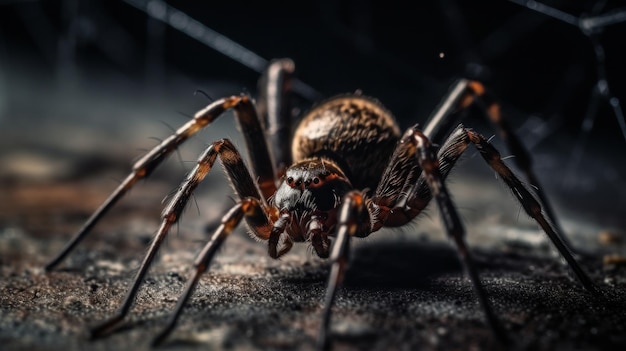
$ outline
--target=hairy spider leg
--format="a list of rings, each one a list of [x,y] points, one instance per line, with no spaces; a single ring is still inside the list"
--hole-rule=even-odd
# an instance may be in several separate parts
[[[223,217],[220,225],[212,235],[210,240],[204,247],[198,255],[194,262],[195,271],[193,276],[188,282],[165,326],[152,342],[153,346],[157,346],[163,342],[173,330],[182,311],[194,290],[201,276],[208,268],[215,254],[227,237],[239,224],[245,215],[248,222],[260,222],[267,221],[267,215],[263,209],[262,203],[257,199],[253,197],[249,197],[243,199],[232,207]]]
[[[274,164],[274,170],[278,180],[284,175],[286,170],[293,162],[289,141],[291,140],[292,132],[293,77],[295,69],[295,63],[290,59],[285,58],[283,59],[276,59],[271,62],[259,81],[258,88],[257,110],[263,124]]]
[[[565,260],[583,286],[590,292],[599,298],[600,293],[590,278],[580,266],[574,257],[558,228],[545,216],[540,203],[530,192],[519,179],[503,161],[500,154],[494,146],[490,144],[484,136],[472,130],[459,125],[450,138],[450,146],[446,143],[439,153],[442,172],[445,175],[470,143],[474,145],[482,157],[507,185],[524,209],[527,214],[536,221]],[[423,199],[428,197],[428,190],[424,185],[424,180],[420,179],[416,188],[421,203]]]
[[[552,206],[541,183],[534,170],[532,157],[522,142],[506,119],[502,117],[501,109],[495,97],[480,82],[466,79],[461,79],[452,85],[447,96],[441,103],[438,109],[430,116],[423,129],[423,133],[434,143],[444,139],[448,133],[459,124],[465,114],[457,113],[473,104],[480,108],[483,112],[481,116],[486,117],[495,127],[510,152],[514,155],[513,162],[525,176],[527,181],[534,186],[536,194],[543,205],[546,217],[554,226],[558,233],[565,233],[558,221]],[[570,246],[566,236],[562,235],[561,239],[566,245]]]
[[[544,215],[540,204],[519,179],[503,161],[499,152],[487,141],[485,137],[472,130],[459,125],[440,149],[438,154],[440,174],[445,178],[458,159],[465,151],[469,144],[473,144],[490,167],[494,170],[510,189],[527,214],[536,221],[568,264],[578,279],[586,289],[594,295],[599,296],[599,292],[590,278],[580,266],[557,230]],[[379,206],[379,220],[385,220],[386,212],[393,212],[388,216],[392,219],[398,219],[397,214],[404,214],[404,220],[410,219],[407,214],[420,213],[432,197],[424,174],[420,174],[417,184],[413,192],[406,201],[405,209],[397,209],[389,210],[387,206],[391,201],[383,186],[385,180],[384,178],[372,201]],[[397,151],[392,158],[393,163],[398,157],[407,157],[401,152]],[[386,178],[391,179],[398,178],[397,174],[386,172]],[[394,225],[402,225],[402,221],[391,224]]]
[[[469,144],[473,144],[490,167],[494,170],[510,189],[527,214],[536,221],[568,264],[585,289],[596,296],[600,296],[600,292],[590,278],[580,266],[557,230],[544,215],[540,204],[505,163],[502,161],[500,153],[487,141],[485,137],[472,130],[459,125],[439,153],[440,166],[441,173],[445,177],[454,163],[466,149]],[[424,175],[421,175],[415,190],[417,202],[408,201],[411,207],[422,204],[430,199],[431,195],[425,183]]]
[[[545,217],[540,204],[502,160],[499,152],[487,141],[485,137],[477,133],[470,129],[464,129],[469,142],[473,144],[490,167],[496,171],[501,179],[505,182],[529,216],[535,220],[540,226],[566,261],[584,287],[590,292],[596,296],[600,296],[600,293],[592,281],[576,261],[567,245],[563,240],[563,237],[551,223]]]
[[[576,260],[556,228],[545,217],[540,204],[505,163],[502,161],[500,153],[487,141],[485,137],[472,130],[459,125],[440,150],[438,156],[440,173],[445,178],[456,161],[465,150],[469,144],[473,144],[490,167],[494,170],[510,189],[527,214],[536,221],[568,264],[581,284],[591,293],[596,296],[600,296],[598,289]],[[421,205],[432,197],[430,187],[426,185],[427,181],[422,173],[415,189],[415,197],[418,201],[409,201],[410,207]]]
[[[507,341],[506,334],[494,314],[484,289],[479,279],[478,272],[464,240],[465,231],[443,181],[444,176],[440,171],[440,159],[446,157],[446,176],[460,153],[452,160],[446,152],[436,157],[429,141],[415,126],[407,131],[397,147],[375,195],[372,199],[364,199],[362,193],[352,192],[345,196],[341,206],[337,235],[331,256],[332,266],[327,286],[325,302],[318,341],[318,349],[326,350],[330,347],[329,338],[330,315],[337,288],[342,282],[349,251],[348,241],[351,236],[361,237],[366,236],[384,226],[390,214],[399,212],[402,214],[393,218],[394,225],[405,224],[420,213],[433,196],[422,199],[403,199],[419,206],[412,208],[406,207],[393,207],[398,198],[407,193],[413,197],[407,185],[398,183],[399,179],[408,179],[414,182],[411,187],[415,187],[417,177],[427,180],[427,185],[431,190],[428,195],[434,193],[448,234],[456,244],[461,262],[474,287],[489,324],[498,338],[503,342]],[[458,146],[457,138],[450,137],[444,145],[450,146]],[[391,187],[385,185],[387,181],[393,181],[397,190],[390,194]],[[364,230],[359,223],[372,223],[370,230]],[[405,204],[404,200],[399,203]]]
[[[444,177],[441,173],[439,160],[431,143],[425,135],[415,127],[409,130],[406,136],[417,148],[416,154],[422,173],[420,177],[425,179],[431,194],[435,199],[439,209],[448,236],[453,240],[456,245],[458,255],[467,275],[472,283],[475,292],[483,309],[486,318],[496,337],[506,345],[509,341],[503,327],[496,317],[483,285],[480,280],[479,274],[465,240],[466,232],[457,210],[444,183]]]
[[[335,256],[340,254],[347,255],[348,245],[344,240],[346,235],[359,237],[366,236],[384,226],[399,226],[407,223],[422,211],[434,196],[440,210],[448,236],[455,242],[461,262],[472,283],[488,322],[496,337],[505,343],[509,340],[503,328],[494,314],[465,240],[465,229],[444,183],[445,179],[457,161],[470,144],[474,145],[491,168],[495,170],[511,190],[528,215],[537,222],[566,261],[584,287],[597,297],[599,292],[588,275],[584,272],[558,234],[543,215],[540,204],[524,186],[511,170],[503,163],[499,153],[483,136],[471,130],[459,125],[444,143],[435,158],[433,148],[427,137],[415,126],[407,131],[401,140],[373,197],[364,201],[358,200],[355,193],[347,194],[342,206],[340,222],[345,228],[339,227],[331,258],[333,265],[329,279],[323,318],[318,343],[319,347],[328,347],[328,334],[332,301],[342,280],[346,257]],[[360,229],[356,223],[369,222],[371,218],[372,226],[369,232]],[[418,177],[411,190],[407,189],[406,179],[412,180]],[[411,169],[410,159],[415,159],[419,169]],[[357,206],[366,206],[367,210],[365,220],[362,209]],[[355,222],[357,218],[362,222]]]
[[[270,108],[269,119],[260,119],[255,107],[248,97],[244,96],[233,106],[226,106],[202,126],[208,125],[228,108],[234,107],[236,120],[242,130],[253,171],[257,177],[258,188],[239,153],[229,140],[225,139],[212,143],[199,158],[196,167],[189,173],[163,211],[162,215],[163,221],[149,249],[117,314],[92,330],[92,337],[103,336],[121,322],[128,313],[134,301],[139,288],[164,238],[173,224],[177,222],[194,190],[209,172],[218,155],[236,193],[241,200],[224,218],[222,225],[216,232],[214,238],[225,236],[239,223],[240,219],[231,227],[226,224],[232,222],[225,217],[234,216],[241,204],[245,210],[246,221],[252,233],[263,240],[269,240],[269,255],[276,258],[290,250],[292,241],[286,240],[281,250],[277,252],[278,241],[275,233],[284,229],[276,213],[271,212],[267,204],[268,198],[275,193],[277,184],[272,161],[265,136],[267,132],[273,149],[285,149],[284,131],[279,133],[272,132],[285,125],[289,126],[290,115],[282,112],[287,110],[289,83],[293,69],[293,62],[285,59],[273,61],[267,71],[270,73],[263,84],[268,86],[262,90],[273,94],[263,94],[262,99]],[[158,162],[179,145],[183,140],[166,149],[157,147],[137,163],[144,161],[145,167],[157,167],[149,162],[154,159],[153,154],[161,157]],[[173,327],[182,309],[182,305],[177,308],[167,329],[160,334],[160,339],[164,339]],[[183,299],[187,299],[193,290],[193,286],[188,286]],[[194,120],[205,112],[217,102],[197,113]],[[210,256],[202,259],[208,264],[214,252],[209,250]],[[251,206],[255,208],[255,215],[247,209]],[[198,279],[206,267],[201,272],[197,272],[194,279]],[[189,129],[186,124],[180,130],[185,131]],[[272,223],[277,221],[276,228],[272,228]],[[291,161],[290,153],[286,160]],[[203,250],[201,255],[209,254]],[[182,133],[178,132],[169,139]],[[287,86],[278,90],[279,86]]]
[[[461,264],[470,280],[483,310],[488,324],[501,342],[507,343],[508,339],[492,308],[478,274],[476,266],[465,241],[465,229],[445,185],[444,180],[462,153],[467,149],[468,143],[461,127],[454,131],[444,143],[437,156],[428,138],[415,126],[406,131],[394,153],[380,183],[374,195],[368,202],[369,211],[374,214],[372,224],[373,232],[384,226],[400,226],[407,223],[423,211],[433,197],[433,194],[439,208],[447,234],[455,243]],[[400,192],[387,184],[402,183]]]
[[[532,157],[528,151],[505,118],[502,118],[500,107],[489,94],[485,93],[482,99],[478,99],[477,104],[485,111],[485,115],[496,125],[502,139],[506,144],[510,152],[514,155],[513,161],[518,168],[524,173],[527,180],[535,189],[535,192],[543,206],[545,215],[555,228],[558,233],[566,234],[561,226],[551,204],[541,183],[534,170]],[[566,235],[561,235],[560,240],[563,241],[566,245],[571,246]]]
[[[239,124],[245,138],[250,160],[254,171],[259,180],[259,187],[265,199],[275,192],[276,186],[271,160],[261,125],[252,102],[248,96],[241,96],[233,96],[217,100],[195,114],[193,119],[188,122],[150,151],[133,165],[132,171],[127,177],[89,218],[58,255],[45,265],[45,270],[50,271],[64,259],[88,233],[113,205],[125,195],[138,180],[148,177],[161,163],[169,155],[191,136],[210,124],[227,110],[233,108],[235,112],[236,119]]]
[[[336,235],[335,241],[332,248],[330,259],[332,263],[327,285],[321,322],[317,342],[317,350],[328,350],[330,347],[330,340],[329,335],[331,312],[337,290],[343,279],[349,256],[349,245],[350,237],[357,236],[362,223],[369,223],[370,219],[370,214],[363,193],[356,191],[351,191],[344,196],[339,213]]]
[[[267,206],[254,182],[239,153],[228,139],[213,142],[199,158],[197,164],[180,185],[176,194],[172,197],[162,213],[162,223],[141,265],[125,298],[116,315],[92,329],[92,337],[98,337],[106,334],[119,324],[128,313],[134,301],[140,285],[162,242],[172,225],[179,220],[186,205],[194,190],[211,170],[218,156],[238,196],[242,199],[250,198],[259,204],[256,216],[247,216],[247,223],[253,234],[262,239],[267,240],[270,234],[272,223],[266,211]],[[245,206],[250,206],[250,200],[241,201]],[[223,223],[220,230],[225,230]],[[260,210],[262,214],[257,214]]]

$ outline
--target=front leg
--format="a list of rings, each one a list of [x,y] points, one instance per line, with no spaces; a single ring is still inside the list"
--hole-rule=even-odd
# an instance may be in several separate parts
[[[508,344],[509,340],[503,327],[496,317],[489,301],[483,285],[480,280],[476,266],[465,240],[465,230],[459,215],[452,201],[449,193],[444,183],[444,178],[440,171],[440,166],[439,161],[430,142],[426,136],[416,128],[409,130],[405,136],[412,144],[413,142],[417,149],[416,155],[419,165],[422,170],[422,176],[425,180],[432,195],[436,201],[448,236],[453,240],[456,245],[459,258],[465,270],[473,285],[474,290],[477,296],[485,314],[488,323],[494,332],[495,336],[504,344]]]
[[[600,292],[590,278],[577,262],[570,250],[561,232],[549,220],[542,210],[540,203],[523,184],[515,174],[503,161],[498,151],[481,134],[459,125],[449,139],[439,151],[440,171],[444,178],[456,161],[470,144],[474,145],[487,164],[497,173],[499,178],[507,185],[527,214],[536,221],[565,260],[576,276],[585,288],[594,295],[599,296]],[[425,175],[421,175],[411,197],[417,199],[415,203],[422,204],[424,199],[428,199],[432,197]]]
[[[565,233],[559,223],[546,193],[534,171],[532,157],[521,140],[501,113],[501,109],[496,99],[490,94],[481,82],[464,79],[459,79],[451,88],[446,96],[435,111],[429,118],[422,129],[424,134],[435,144],[441,143],[446,137],[450,131],[456,127],[467,114],[461,113],[472,105],[478,106],[482,111],[481,115],[490,121],[495,127],[509,150],[514,156],[513,161],[516,165],[525,175],[527,181],[535,187],[537,195],[545,210],[545,216],[555,227],[558,232]],[[562,236],[561,240],[567,244],[567,238]]]
[[[253,104],[248,96],[234,96],[227,98],[219,99],[196,113],[193,119],[187,122],[145,155],[133,165],[132,171],[104,202],[87,220],[75,235],[57,255],[45,265],[45,270],[50,271],[60,263],[87,235],[96,224],[139,180],[147,178],[165,159],[183,143],[205,127],[211,124],[227,110],[234,109],[236,118],[242,130],[249,153],[250,161],[258,181],[261,192],[266,199],[276,191],[275,177],[271,163],[268,149],[260,123]]]
[[[416,157],[422,170],[419,180],[406,203],[421,208],[433,197],[437,201],[447,233],[457,245],[459,256],[472,283],[485,312],[486,318],[498,337],[502,340],[508,340],[501,326],[497,321],[479,279],[464,238],[465,234],[463,227],[443,180],[459,157],[466,149],[469,144],[473,144],[478,150],[483,158],[507,185],[530,217],[537,222],[561,254],[582,284],[587,290],[596,296],[602,296],[591,280],[574,258],[558,232],[552,227],[543,214],[539,203],[525,187],[513,172],[503,162],[498,151],[481,135],[460,125],[436,156],[429,141],[416,127],[407,131],[402,141],[414,146]]]
[[[405,225],[421,213],[428,204],[432,197],[421,171],[418,160],[416,144],[405,135],[400,141],[393,153],[369,206],[375,214],[372,231],[380,229],[383,225],[387,227],[397,227]],[[460,157],[468,147],[468,140],[461,127],[457,128],[442,145],[437,156],[441,176],[445,179]],[[418,127],[413,127],[406,133],[411,133]]]
[[[222,219],[221,224],[215,231],[210,240],[198,255],[194,263],[195,271],[193,276],[188,282],[183,293],[179,299],[176,306],[165,327],[156,337],[153,342],[153,346],[157,346],[163,342],[175,327],[177,321],[181,314],[184,307],[194,290],[201,276],[208,268],[215,254],[221,246],[227,237],[239,224],[244,216],[248,219],[254,222],[263,221],[266,216],[261,204],[258,199],[251,197],[242,200],[234,206]]]
[[[549,220],[548,215],[543,212],[540,203],[523,184],[520,180],[503,161],[498,151],[481,135],[472,130],[459,125],[451,134],[438,151],[437,157],[438,169],[442,179],[445,179],[460,157],[467,149],[470,144],[475,146],[489,166],[495,171],[511,190],[528,215],[536,221],[568,264],[583,286],[594,295],[599,297],[600,293],[592,281],[575,259],[568,246],[561,231]],[[417,171],[411,171],[417,163],[417,143],[412,136],[418,131],[417,126],[409,129],[394,152],[390,163],[372,200],[377,212],[378,223],[374,223],[374,231],[383,226],[400,226],[408,222],[422,211],[430,201],[433,196],[425,174]],[[409,190],[406,180],[415,181]]]
[[[343,278],[349,257],[349,245],[350,237],[357,236],[365,236],[371,233],[371,230],[363,231],[363,223],[369,223],[371,216],[367,204],[368,200],[366,200],[363,194],[357,191],[352,191],[345,195],[339,210],[339,214],[336,237],[330,257],[332,265],[327,285],[325,300],[317,346],[319,350],[326,350],[330,348],[329,336],[331,311],[333,305],[337,290],[343,280]]]
[[[118,311],[113,317],[96,327],[92,331],[92,337],[99,337],[105,335],[117,326],[128,313],[134,301],[140,286],[161,245],[169,230],[180,218],[187,203],[196,188],[211,170],[216,160],[219,156],[233,186],[241,199],[252,198],[264,206],[261,194],[255,184],[239,153],[228,139],[224,139],[211,144],[200,157],[195,167],[181,184],[177,191],[163,211],[161,225],[137,272],[124,300]],[[271,220],[264,211],[262,216],[248,216],[247,221],[250,229],[257,237],[267,240],[272,226]]]
[[[509,341],[503,328],[497,319],[490,304],[465,240],[465,230],[444,183],[444,179],[460,155],[467,147],[467,141],[462,137],[464,129],[453,133],[456,137],[445,143],[446,148],[437,157],[428,139],[414,126],[407,131],[393,155],[373,198],[367,200],[360,192],[352,191],[345,196],[340,207],[336,239],[332,249],[331,257],[332,265],[328,283],[318,343],[318,348],[324,350],[330,348],[329,331],[331,311],[338,287],[342,282],[348,259],[350,236],[366,236],[384,226],[405,224],[422,211],[433,196],[437,200],[447,232],[456,244],[460,260],[473,285],[488,322],[498,340],[505,344]],[[417,197],[415,189],[420,188],[420,180],[424,180],[428,191],[422,191],[426,196],[422,198]],[[364,223],[368,225],[369,230],[363,230]]]

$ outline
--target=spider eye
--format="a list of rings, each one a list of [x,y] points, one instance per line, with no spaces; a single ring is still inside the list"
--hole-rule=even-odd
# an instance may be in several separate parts
[[[292,184],[294,180],[293,177],[288,177],[287,179],[287,183],[290,184]]]
[[[316,184],[318,184],[320,181],[320,179],[316,177],[313,179],[313,183]]]

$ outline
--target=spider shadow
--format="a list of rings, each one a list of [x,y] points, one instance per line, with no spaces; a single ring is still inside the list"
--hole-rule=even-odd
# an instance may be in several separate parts
[[[370,241],[354,245],[344,280],[345,286],[363,288],[426,288],[432,285],[433,279],[444,276],[455,275],[461,276],[465,275],[456,247],[451,242],[443,240],[416,239]],[[552,261],[548,258],[542,258],[522,250],[507,250],[501,251],[495,248],[470,248],[474,262],[479,274],[489,272],[504,275],[509,275],[514,272],[524,272],[530,265],[543,266],[549,265]]]
[[[348,287],[371,288],[379,287],[396,288],[416,288],[428,286],[433,277],[449,274],[464,274],[455,248],[445,242],[436,242],[424,240],[404,240],[400,241],[388,240],[381,240],[375,242],[356,245],[351,253],[350,263],[346,272],[344,283]]]

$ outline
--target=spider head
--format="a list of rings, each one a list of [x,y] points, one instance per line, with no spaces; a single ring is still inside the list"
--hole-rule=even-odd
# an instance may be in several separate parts
[[[273,199],[273,204],[279,209],[281,216],[287,219],[281,226],[293,241],[305,241],[310,240],[317,252],[316,241],[321,240],[328,242],[327,235],[335,226],[337,209],[344,194],[351,190],[352,186],[342,170],[331,160],[319,158],[311,158],[296,163],[287,169],[286,173]]]

